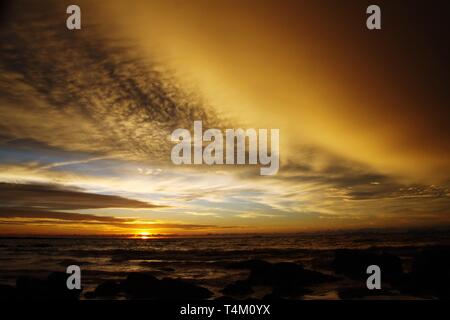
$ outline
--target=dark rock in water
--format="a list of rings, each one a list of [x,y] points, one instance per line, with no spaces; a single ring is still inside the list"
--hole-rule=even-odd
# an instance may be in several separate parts
[[[54,272],[49,275],[47,279],[40,279],[29,277],[19,277],[16,281],[16,285],[17,297],[20,299],[34,299],[39,300],[43,299],[64,300],[77,300],[82,290],[75,289],[71,290],[67,288],[66,282],[69,275],[61,272]]]
[[[275,290],[270,293],[263,296],[262,300],[287,300],[277,291]]]
[[[252,288],[248,283],[247,281],[237,280],[239,281],[237,281],[226,286],[221,292],[227,295],[248,295],[253,293],[254,292]]]
[[[400,258],[394,255],[385,252],[379,254],[364,250],[354,250],[343,249],[335,251],[335,258],[333,262],[333,269],[338,274],[343,274],[351,278],[358,279],[367,279],[367,267],[371,265],[378,265],[382,271],[382,280],[395,281],[403,276],[402,262]]]
[[[370,290],[365,287],[345,287],[347,288],[342,288],[338,289],[338,294],[341,299],[349,300],[354,299],[360,299],[374,296],[393,295],[391,294],[393,293],[388,290],[383,289],[377,290]]]
[[[273,265],[269,277],[269,282],[273,287],[272,297],[276,296],[280,297],[299,296],[313,292],[311,290],[304,288],[304,286],[317,284],[326,282],[333,281],[334,277],[323,274],[322,273],[304,269],[302,265],[291,263],[278,263]]]
[[[273,265],[272,270],[273,281],[275,285],[311,285],[329,282],[336,279],[332,276],[326,275],[315,271],[304,269],[302,265],[291,263],[278,263]]]
[[[434,249],[426,249],[416,254],[413,260],[412,267],[412,274],[419,277],[423,277],[440,278],[450,275],[450,249],[443,249],[438,248]]]
[[[228,296],[221,296],[214,299],[216,301],[233,301],[237,300],[233,298]]]
[[[62,272],[53,272],[48,276],[47,281],[48,286],[49,290],[49,294],[52,299],[74,300],[78,299],[81,293],[82,289],[73,289],[71,290],[67,288],[67,279],[70,275],[66,273]]]
[[[212,293],[207,289],[181,280],[168,278],[160,280],[150,274],[136,273],[130,273],[126,280],[121,283],[121,289],[133,299],[205,299],[211,297]]]
[[[304,288],[304,286],[319,284],[334,281],[335,277],[310,270],[304,269],[302,265],[290,262],[284,262],[272,264],[268,262],[260,260],[248,260],[235,263],[229,266],[231,268],[243,268],[251,270],[246,282],[250,286],[254,285],[269,286],[275,290],[269,297],[275,298],[276,297],[297,296],[312,292]]]
[[[89,299],[93,299],[97,298],[97,297],[95,293],[95,291],[89,291],[84,294],[84,298]]]
[[[335,278],[331,276],[323,274],[319,272],[304,269],[302,265],[289,262],[283,262],[281,263],[271,264],[267,267],[251,270],[250,274],[247,280],[250,284],[257,285],[266,285],[278,287],[291,287],[309,285],[318,284],[335,280]]]
[[[181,280],[168,278],[163,278],[165,279],[160,280],[160,284],[157,298],[164,299],[206,299],[212,296],[212,292],[207,289]]]
[[[45,299],[48,294],[48,289],[45,280],[30,277],[26,276],[21,276],[16,279],[16,286],[17,294],[18,298],[23,299]]]
[[[439,298],[446,299],[450,299],[450,248],[428,248],[417,254],[414,258],[412,264],[412,270],[409,276],[409,281],[406,287],[406,291],[414,292],[420,294],[429,294]]]
[[[323,274],[319,272],[304,269],[302,265],[290,262],[284,262],[272,264],[262,260],[245,260],[247,261],[236,262],[229,265],[228,268],[243,269],[249,269],[250,273],[247,282],[252,285],[262,285],[275,286],[288,284],[303,285],[309,285],[322,283],[335,280],[335,278],[331,276]]]
[[[135,298],[149,298],[153,297],[157,294],[159,282],[157,278],[152,275],[143,273],[130,273],[127,277],[121,284],[123,290],[126,294],[130,295]]]
[[[278,297],[278,299],[282,298],[293,297],[297,297],[313,293],[313,291],[309,289],[303,287],[299,285],[294,284],[290,285],[284,284],[283,285],[279,285],[275,286],[271,294],[272,298],[274,297]]]
[[[118,283],[114,281],[109,280],[104,282],[97,286],[94,292],[89,294],[88,298],[94,297],[101,297],[99,298],[106,297],[113,297],[118,295],[122,290],[122,286]]]
[[[264,296],[263,296],[262,300],[280,300],[284,299],[280,296],[276,294],[275,295],[272,291],[272,293],[267,294]]]
[[[0,284],[0,300],[14,300],[16,297],[16,290],[13,286]]]

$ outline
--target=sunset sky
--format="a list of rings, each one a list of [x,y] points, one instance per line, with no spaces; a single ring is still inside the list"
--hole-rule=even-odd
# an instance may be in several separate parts
[[[444,226],[450,223],[450,101],[448,1],[400,1],[378,2],[382,9],[382,30],[368,31],[365,25],[368,1],[205,1],[77,1],[82,11],[82,30],[69,32],[65,26],[67,1],[6,1],[0,11],[0,235],[185,234],[253,232],[288,232],[369,228],[391,228]],[[260,176],[258,166],[174,166],[170,160],[170,133],[177,128],[192,129],[194,120],[202,120],[204,128],[280,128],[280,170],[276,176]]]

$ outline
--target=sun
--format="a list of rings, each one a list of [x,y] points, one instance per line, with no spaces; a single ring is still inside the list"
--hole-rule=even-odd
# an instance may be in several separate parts
[[[142,239],[146,239],[150,238],[151,234],[150,232],[146,231],[140,231],[135,234],[136,237]]]

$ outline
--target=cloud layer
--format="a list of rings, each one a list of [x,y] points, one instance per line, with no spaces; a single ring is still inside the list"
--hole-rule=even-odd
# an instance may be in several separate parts
[[[14,1],[4,10],[0,33],[0,233],[116,233],[149,230],[156,232],[271,232],[373,227],[389,228],[446,224],[450,223],[448,97],[443,84],[448,77],[444,67],[450,61],[440,39],[430,42],[424,35],[434,34],[441,22],[423,34],[401,28],[400,22],[415,14],[410,11],[400,12],[397,4],[386,5],[386,15],[395,14],[401,20],[385,27],[388,31],[370,36],[360,27],[361,5],[320,2],[327,10],[312,4],[259,2],[234,3],[197,1],[188,5],[180,0],[175,7],[163,1],[115,2],[111,4],[80,2],[83,9],[83,30],[69,33],[64,27],[65,7],[60,1],[48,1],[44,12],[42,3]],[[192,128],[193,120],[202,120],[204,128],[281,128],[281,169],[275,177],[261,177],[256,167],[247,166],[171,166],[169,134],[176,128]],[[427,47],[436,49],[433,57],[427,56]]]

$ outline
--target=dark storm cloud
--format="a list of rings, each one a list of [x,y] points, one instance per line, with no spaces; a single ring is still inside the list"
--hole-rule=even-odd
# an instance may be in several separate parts
[[[117,223],[132,222],[134,219],[126,219],[114,217],[106,216],[100,216],[89,214],[84,214],[64,212],[50,211],[43,209],[26,207],[22,208],[8,207],[0,207],[0,218],[26,218],[39,219],[39,221],[52,221],[52,219],[59,220],[69,221],[74,222],[78,222],[109,223]]]
[[[44,208],[52,210],[98,209],[99,208],[158,208],[160,206],[136,200],[129,199],[117,196],[96,194],[83,192],[79,190],[75,190],[65,189],[59,186],[53,185],[40,185],[22,184],[0,183],[0,202],[5,207],[40,208]]]

